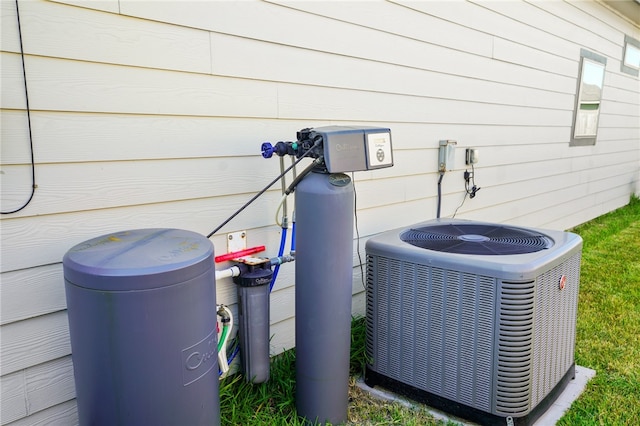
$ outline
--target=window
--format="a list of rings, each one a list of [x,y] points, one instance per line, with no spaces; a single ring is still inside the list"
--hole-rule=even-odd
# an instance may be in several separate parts
[[[594,145],[596,140],[604,79],[606,62],[606,58],[583,49],[581,51],[580,70],[577,87],[576,100],[570,145],[575,146]]]
[[[626,35],[623,50],[623,59],[621,62],[621,71],[635,76],[639,76],[640,64],[640,41],[637,40]]]

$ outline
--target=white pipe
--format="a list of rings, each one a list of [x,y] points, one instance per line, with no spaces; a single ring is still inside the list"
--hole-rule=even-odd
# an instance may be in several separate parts
[[[215,273],[215,279],[217,280],[230,277],[235,277],[240,275],[240,269],[236,266],[232,266],[232,267],[222,270],[216,270]]]

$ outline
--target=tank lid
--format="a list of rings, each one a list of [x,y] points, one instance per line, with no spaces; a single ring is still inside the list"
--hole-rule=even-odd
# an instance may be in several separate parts
[[[213,245],[206,237],[194,232],[176,229],[139,229],[108,234],[83,242],[71,248],[62,259],[65,279],[74,285],[90,289],[119,291],[152,289],[181,283],[197,277],[214,268],[213,253]]]

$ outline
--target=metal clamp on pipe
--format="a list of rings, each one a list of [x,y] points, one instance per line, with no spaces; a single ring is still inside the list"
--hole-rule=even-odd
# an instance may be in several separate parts
[[[284,263],[292,262],[295,261],[295,257],[293,252],[292,254],[279,256],[269,259],[270,264],[271,266],[280,265]]]

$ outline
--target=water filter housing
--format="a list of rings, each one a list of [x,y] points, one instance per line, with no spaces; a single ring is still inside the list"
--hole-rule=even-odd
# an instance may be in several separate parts
[[[256,262],[241,265],[243,270],[242,275],[232,278],[237,285],[238,305],[238,333],[240,340],[240,355],[242,362],[242,366],[246,381],[254,383],[263,383],[269,380],[270,366],[270,285],[273,274],[268,259],[263,259]]]
[[[104,235],[76,245],[65,254],[63,264],[79,419],[81,425],[220,425],[218,380],[215,285],[215,274],[212,244],[206,237],[189,231],[173,229],[140,229]]]

